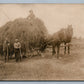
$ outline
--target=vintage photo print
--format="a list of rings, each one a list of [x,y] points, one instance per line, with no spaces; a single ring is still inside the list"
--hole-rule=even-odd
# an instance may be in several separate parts
[[[59,80],[59,81],[66,80],[84,80],[84,4],[0,4],[0,80],[2,81],[11,80],[15,81],[16,80],[25,80],[40,81],[44,81],[49,80],[47,81],[56,80],[54,81]]]

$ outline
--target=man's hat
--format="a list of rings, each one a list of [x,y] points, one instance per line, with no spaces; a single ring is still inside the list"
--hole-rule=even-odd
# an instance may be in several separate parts
[[[15,38],[15,42],[18,42],[20,40],[16,39]]]

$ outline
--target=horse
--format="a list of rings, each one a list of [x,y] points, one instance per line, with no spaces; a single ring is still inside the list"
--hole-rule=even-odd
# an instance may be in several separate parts
[[[60,48],[60,46],[63,42],[65,46],[64,47],[64,54],[66,54],[66,44],[68,44],[68,54],[70,54],[70,44],[69,44],[71,41],[73,33],[73,30],[72,25],[68,25],[68,27],[67,28],[63,28],[60,30],[56,32],[52,35],[51,34],[50,40],[49,38],[46,44],[46,46],[44,49],[48,46],[47,45],[51,45],[52,47],[52,55],[55,55],[56,53],[55,47],[56,48],[57,46],[57,58],[59,58]]]
[[[73,30],[72,25],[68,25],[68,27],[64,29],[61,30],[62,34],[62,41],[64,44],[64,54],[66,54],[67,46],[68,48],[68,54],[70,54],[70,44],[73,34]]]

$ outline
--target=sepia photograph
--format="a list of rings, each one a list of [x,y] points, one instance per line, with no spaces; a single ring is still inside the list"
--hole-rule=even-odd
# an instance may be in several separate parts
[[[74,80],[78,81],[83,80],[84,82],[84,4],[0,4],[0,81],[57,81],[70,80],[68,81]]]

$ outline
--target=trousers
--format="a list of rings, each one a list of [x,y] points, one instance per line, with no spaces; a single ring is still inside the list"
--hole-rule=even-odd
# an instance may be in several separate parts
[[[21,62],[20,50],[21,49],[14,49],[15,53],[15,58],[17,63],[20,59]]]

